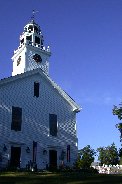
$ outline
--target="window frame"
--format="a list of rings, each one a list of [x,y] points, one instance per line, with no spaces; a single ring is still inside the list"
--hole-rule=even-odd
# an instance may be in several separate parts
[[[67,162],[70,162],[71,158],[71,146],[69,145],[67,145]]]
[[[40,92],[40,83],[36,81],[34,83],[34,97],[37,97],[38,99]]]
[[[12,119],[11,126],[11,130],[17,131],[21,131],[22,123],[22,108],[18,107],[16,107],[12,106]]]
[[[49,114],[49,134],[52,136],[56,137],[58,133],[58,126],[57,115],[55,114]]]

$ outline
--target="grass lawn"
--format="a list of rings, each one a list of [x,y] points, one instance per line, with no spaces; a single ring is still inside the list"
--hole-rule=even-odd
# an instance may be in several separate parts
[[[5,173],[0,173],[0,184],[104,184],[122,184],[122,175],[105,175],[101,174],[91,175],[84,175],[80,173],[63,173],[59,174],[51,173],[37,173],[15,172],[3,172]]]

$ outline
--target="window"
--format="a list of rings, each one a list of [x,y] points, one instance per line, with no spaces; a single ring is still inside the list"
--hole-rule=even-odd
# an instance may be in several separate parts
[[[50,135],[55,136],[57,136],[57,115],[53,114],[49,114],[49,125],[50,131]]]
[[[31,36],[26,36],[26,40],[32,41],[32,36],[30,35]]]
[[[70,162],[70,145],[67,145],[67,162]]]
[[[35,25],[34,27],[34,32],[38,33],[39,30],[38,29]]]
[[[22,117],[22,108],[18,107],[12,107],[12,119],[11,130],[20,131],[21,131]]]
[[[39,82],[34,82],[34,96],[39,97]]]
[[[35,37],[35,42],[36,44],[40,44],[40,38],[36,36]]]
[[[31,25],[30,24],[28,28],[29,32],[33,31],[33,26]]]

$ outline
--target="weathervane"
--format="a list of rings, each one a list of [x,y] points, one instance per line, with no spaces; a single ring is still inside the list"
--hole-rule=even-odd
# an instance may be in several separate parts
[[[37,11],[33,10],[32,13],[32,17],[31,17],[34,22],[35,16],[35,14],[39,12],[40,11]]]

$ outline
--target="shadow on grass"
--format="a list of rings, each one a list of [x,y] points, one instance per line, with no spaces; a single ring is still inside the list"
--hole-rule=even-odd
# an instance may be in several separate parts
[[[61,174],[51,173],[46,174],[44,173],[20,173],[14,172],[12,173],[1,173],[0,176],[0,184],[122,184],[122,175],[102,175],[98,174],[96,175],[86,175],[88,174],[83,175],[82,173],[59,173]]]

